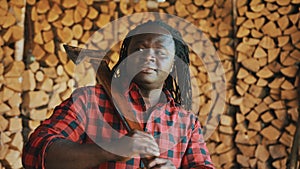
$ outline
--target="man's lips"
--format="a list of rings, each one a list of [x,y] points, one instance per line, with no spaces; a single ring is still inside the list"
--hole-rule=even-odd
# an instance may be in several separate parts
[[[150,67],[142,67],[141,70],[141,72],[149,73],[148,72],[150,73],[151,72],[156,72],[157,70],[157,69]]]
[[[149,64],[141,64],[139,67],[139,71],[143,73],[152,73],[157,71],[157,70],[156,66]]]
[[[157,70],[156,66],[149,64],[143,64],[139,66],[141,71],[148,70],[150,70],[157,71]]]

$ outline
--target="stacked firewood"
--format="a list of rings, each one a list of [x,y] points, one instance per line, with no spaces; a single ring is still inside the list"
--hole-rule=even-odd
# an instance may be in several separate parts
[[[96,80],[94,71],[90,64],[83,64],[76,67],[72,61],[68,59],[67,55],[63,49],[62,44],[71,44],[75,46],[82,45],[89,36],[89,31],[84,31],[84,26],[83,21],[86,16],[82,16],[81,20],[70,24],[73,20],[73,13],[71,17],[68,9],[76,6],[69,7],[74,1],[66,2],[44,0],[40,1],[28,1],[26,5],[26,29],[24,62],[26,68],[22,76],[22,96],[23,100],[20,108],[22,113],[23,125],[23,131],[24,141],[26,142],[29,136],[34,129],[39,126],[42,121],[51,116],[54,107],[70,96],[75,87],[95,84]],[[75,10],[83,12],[82,4],[88,7],[85,1],[81,1],[82,5],[78,4]]]
[[[0,41],[0,169],[8,166],[12,168],[22,168],[21,158],[22,148],[23,148],[22,123],[21,112],[19,107],[23,101],[21,95],[23,90],[21,80],[22,75],[25,69],[25,64],[21,61],[19,56],[22,55],[18,47],[22,50],[22,46],[17,46],[18,43],[22,43],[23,35],[23,17],[22,10],[24,10],[25,5],[23,1],[12,1],[8,2],[5,0],[0,0],[0,28],[1,32]]]
[[[237,44],[236,51],[237,72],[235,85],[236,97],[230,99],[240,108],[236,114],[236,132],[235,143],[239,150],[236,158],[239,165],[249,168],[285,168],[292,143],[298,117],[298,96],[297,89],[299,85],[298,66],[299,68],[300,55],[299,51],[300,43],[299,1],[291,0],[268,0],[264,2],[242,0],[237,2],[237,14],[236,25],[238,29],[236,35]]]

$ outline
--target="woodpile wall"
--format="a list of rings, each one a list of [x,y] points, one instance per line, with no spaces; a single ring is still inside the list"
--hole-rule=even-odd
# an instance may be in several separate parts
[[[20,46],[24,37],[24,28],[22,9],[23,11],[26,3],[19,1],[11,1],[9,2],[1,0],[0,13],[0,61],[0,119],[0,168],[22,168],[21,159],[21,153],[23,146],[23,141],[22,130],[23,130],[21,113],[20,110],[20,106],[23,102],[22,95],[23,90],[21,81],[20,80],[25,69],[25,65],[22,61],[22,47]]]
[[[153,15],[146,15],[140,18],[128,18],[116,32],[107,31],[101,32],[95,32],[110,22],[122,17],[141,12],[161,12],[177,16],[186,20],[185,24],[176,22],[171,19],[167,22],[183,31],[183,38],[190,45],[191,53],[191,67],[193,89],[199,93],[193,95],[193,111],[198,115],[207,135],[207,145],[211,153],[212,160],[217,168],[285,168],[287,160],[291,147],[298,117],[298,98],[297,87],[299,82],[298,71],[300,41],[299,0],[176,0],[171,0],[161,3],[146,0],[132,1],[121,0],[116,1],[70,0],[28,0],[24,2],[20,0],[0,0],[0,143],[0,168],[22,168],[21,159],[22,148],[29,135],[40,123],[51,115],[55,106],[68,97],[75,88],[96,83],[94,70],[91,64],[86,62],[75,67],[74,63],[68,58],[61,44],[83,47],[88,42],[91,35],[95,36],[90,44],[92,48],[105,50],[111,48],[110,43],[115,36],[125,36],[132,24],[145,21]],[[114,65],[118,59],[119,43],[113,47],[109,56],[111,60],[110,66]],[[202,49],[212,43],[218,53]],[[192,29],[195,25],[204,33],[199,34]],[[24,55],[22,48],[20,44],[25,44]],[[217,104],[225,101],[225,107]],[[208,38],[206,42],[204,36]]]
[[[237,2],[237,14],[236,25],[238,29],[236,35],[237,39],[236,56],[237,72],[235,84],[236,98],[241,101],[237,102],[239,109],[235,115],[236,119],[235,132],[236,132],[235,143],[239,150],[236,156],[237,163],[243,167],[274,168],[285,168],[295,132],[295,123],[298,118],[298,113],[297,86],[299,86],[299,76],[297,76],[300,58],[299,47],[300,29],[299,14],[299,1],[268,0],[263,3],[260,1],[249,1],[243,0]]]

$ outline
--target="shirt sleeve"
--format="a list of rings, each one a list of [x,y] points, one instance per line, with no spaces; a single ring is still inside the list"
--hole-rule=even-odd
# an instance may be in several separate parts
[[[195,124],[192,130],[191,138],[190,139],[185,153],[182,160],[182,168],[206,169],[214,169],[213,163],[212,163],[208,149],[207,149],[205,141],[203,135],[201,126],[198,120],[196,120]]]
[[[43,122],[31,135],[28,141],[24,147],[22,155],[22,160],[24,168],[29,169],[33,168],[38,169],[44,169],[44,160],[48,147],[55,141],[59,139],[67,139],[71,141],[81,143],[84,136],[84,123],[85,125],[84,119],[80,118],[80,112],[84,112],[83,109],[85,108],[83,100],[84,100],[84,95],[80,95],[81,91],[76,91],[74,95],[56,107],[51,117]]]

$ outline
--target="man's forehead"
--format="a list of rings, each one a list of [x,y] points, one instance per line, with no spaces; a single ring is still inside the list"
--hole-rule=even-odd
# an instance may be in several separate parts
[[[169,42],[174,40],[173,39],[171,35],[166,34],[150,33],[141,33],[139,34],[133,35],[132,37],[132,41],[136,42],[151,41],[160,42],[164,42],[171,43]]]
[[[171,36],[171,33],[166,29],[156,24],[151,24],[147,25],[143,25],[140,27],[135,31],[135,35],[140,34],[153,34],[162,35]]]

